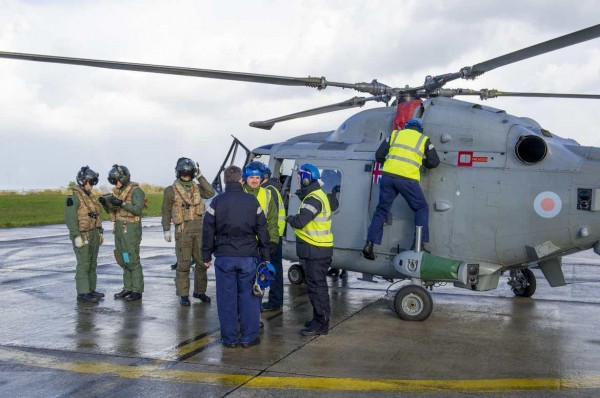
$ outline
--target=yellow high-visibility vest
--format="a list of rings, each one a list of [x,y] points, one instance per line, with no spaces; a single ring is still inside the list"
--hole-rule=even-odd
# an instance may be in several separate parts
[[[420,169],[425,153],[425,144],[428,138],[427,136],[412,129],[406,129],[402,130],[394,130],[390,136],[389,149],[382,171],[392,174],[415,180],[420,182]]]
[[[265,188],[269,191],[275,192],[278,202],[278,232],[280,237],[284,235],[285,233],[286,216],[284,204],[283,200],[279,191],[275,186],[270,185]]]
[[[301,229],[294,229],[295,234],[300,238],[306,242],[321,247],[333,247],[333,234],[331,230],[331,211],[329,201],[326,195],[322,189],[318,189],[307,195],[303,200],[300,206],[299,211],[304,208],[313,207],[305,202],[307,198],[314,198],[320,201],[322,209],[316,216],[316,217]]]
[[[259,186],[255,192],[256,192],[256,197],[266,217],[268,216],[268,205],[270,201],[271,197],[271,193],[270,190],[266,190],[265,188]],[[249,193],[253,193],[246,189],[246,186],[244,186],[244,192]]]

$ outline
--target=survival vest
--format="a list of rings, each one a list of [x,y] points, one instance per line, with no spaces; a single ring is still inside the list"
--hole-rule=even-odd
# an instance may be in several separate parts
[[[390,137],[388,154],[382,170],[385,172],[393,174],[418,181],[420,181],[420,169],[425,153],[425,144],[428,138],[426,135],[422,134],[415,130],[411,129],[405,129],[403,130],[394,130]]]
[[[84,190],[78,186],[73,188],[73,193],[79,198],[79,205],[77,211],[78,228],[80,232],[87,232],[95,228],[99,228],[102,224],[101,213],[101,206],[96,197],[92,193],[88,196]]]
[[[127,223],[137,222],[141,222],[141,217],[135,215],[125,210],[122,206],[117,209],[113,210],[110,214],[112,221],[121,221]],[[140,185],[131,181],[124,189],[113,188],[113,194],[124,202],[131,204],[132,202],[132,191]]]
[[[333,247],[333,234],[331,230],[331,211],[329,201],[326,195],[322,189],[318,189],[308,194],[303,200],[300,206],[299,211],[310,206],[304,203],[306,199],[311,197],[317,199],[321,204],[321,212],[312,220],[301,229],[294,229],[295,234],[304,241],[316,246],[323,247]]]
[[[188,192],[182,184],[176,179],[173,185],[172,185],[174,197],[174,201],[172,211],[172,217],[174,225],[179,225],[185,221],[189,221],[201,218],[205,212],[205,206],[200,195],[200,191],[198,187],[195,183],[191,183],[191,190]]]

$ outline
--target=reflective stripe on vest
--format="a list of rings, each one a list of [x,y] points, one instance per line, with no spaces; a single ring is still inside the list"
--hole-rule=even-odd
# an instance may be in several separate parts
[[[318,200],[321,204],[321,212],[315,215],[317,216],[301,229],[294,229],[296,236],[309,243],[321,247],[333,247],[333,234],[331,231],[331,211],[329,201],[323,190],[319,189],[307,195],[302,202],[299,211],[304,208],[316,214],[316,209],[312,205],[303,203],[305,200],[312,197]]]
[[[280,193],[278,189],[274,186],[271,185],[266,187],[266,190],[274,192],[277,197],[278,203],[278,232],[280,237],[284,235],[285,231],[286,220],[285,207]]]
[[[422,134],[415,130],[409,129],[402,130],[394,130],[390,136],[389,149],[382,171],[418,181],[420,181],[420,169],[425,153],[425,144],[428,138],[426,135]]]

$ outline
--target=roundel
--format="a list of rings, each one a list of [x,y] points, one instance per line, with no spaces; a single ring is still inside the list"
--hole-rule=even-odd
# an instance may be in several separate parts
[[[540,216],[544,218],[552,218],[559,214],[562,207],[562,203],[560,198],[555,192],[546,191],[538,194],[534,201],[534,209],[536,213]]]

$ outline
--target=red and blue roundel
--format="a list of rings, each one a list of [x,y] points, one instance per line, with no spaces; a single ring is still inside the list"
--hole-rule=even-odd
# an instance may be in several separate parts
[[[560,198],[556,193],[550,191],[546,191],[538,194],[534,201],[534,209],[536,213],[540,216],[544,218],[552,218],[559,214],[561,210],[562,206],[562,202]]]

